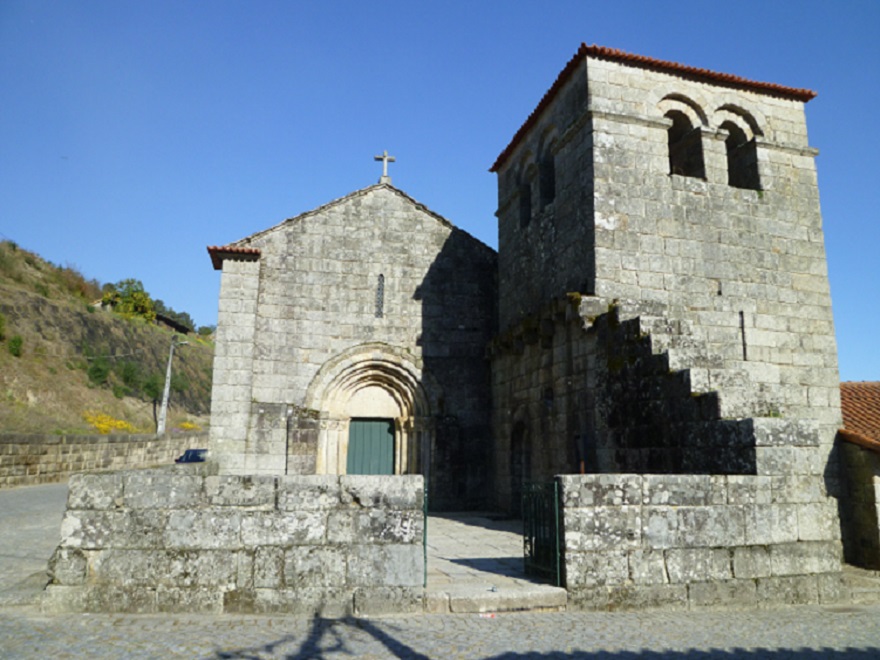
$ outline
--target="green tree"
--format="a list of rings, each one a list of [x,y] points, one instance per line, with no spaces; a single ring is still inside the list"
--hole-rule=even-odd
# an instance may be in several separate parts
[[[112,285],[104,287],[105,291],[102,299],[103,303],[112,307],[114,311],[128,318],[139,317],[151,322],[155,319],[156,313],[153,301],[144,288],[142,282],[136,279],[130,278],[118,282]]]

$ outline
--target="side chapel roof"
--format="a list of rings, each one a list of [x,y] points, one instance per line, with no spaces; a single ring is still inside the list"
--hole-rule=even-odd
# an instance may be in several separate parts
[[[494,254],[496,251],[478,239],[458,228],[451,222],[397,188],[388,183],[379,183],[356,191],[306,212],[283,221],[272,227],[262,230],[225,246],[207,246],[214,270],[221,270],[223,259],[254,260],[259,259],[261,253],[259,248],[251,247],[252,240],[274,231],[285,225],[302,221],[308,218],[321,213],[330,208],[380,189],[384,189],[397,195],[411,204],[418,210],[423,212],[432,217],[445,227],[467,234],[474,241]]]
[[[789,87],[771,83],[755,81],[733,75],[633,54],[616,49],[582,43],[579,49],[562,70],[555,81],[488,171],[495,172],[502,166],[525,135],[530,130],[561,88],[573,74],[585,57],[592,57],[596,59],[619,62],[636,67],[673,74],[686,79],[755,92],[803,102],[807,102],[817,95],[813,90]]]
[[[844,428],[840,429],[839,434],[842,439],[880,453],[880,382],[843,382],[841,386],[841,406],[844,424]]]

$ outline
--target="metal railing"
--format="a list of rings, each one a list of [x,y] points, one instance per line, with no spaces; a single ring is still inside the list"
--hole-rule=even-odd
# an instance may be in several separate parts
[[[527,575],[550,579],[556,587],[562,585],[561,566],[561,553],[559,517],[558,484],[555,480],[550,482],[538,483],[524,483],[522,491],[522,505],[524,552],[524,568]]]

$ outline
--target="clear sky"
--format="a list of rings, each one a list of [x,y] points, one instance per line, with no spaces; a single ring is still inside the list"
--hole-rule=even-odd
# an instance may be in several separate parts
[[[775,0],[719,2],[451,0],[433,3],[415,0],[282,2],[265,0],[1,0],[0,5],[0,236],[105,283],[137,277],[152,295],[203,325],[216,324],[219,273],[212,270],[205,246],[231,242],[376,182],[382,169],[372,158],[386,148],[398,161],[389,167],[394,185],[495,248],[496,179],[487,170],[582,41],[755,79],[819,91],[806,108],[811,144],[821,150],[817,160],[842,380],[880,380],[880,216],[880,3],[876,0]]]

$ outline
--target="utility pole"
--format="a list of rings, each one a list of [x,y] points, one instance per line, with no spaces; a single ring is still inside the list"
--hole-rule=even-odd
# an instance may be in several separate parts
[[[178,341],[179,335],[172,335],[167,365],[163,396],[159,416],[157,427],[157,435],[163,435],[165,432],[167,413],[167,409],[169,400],[172,369],[172,362],[175,348],[178,346],[188,345],[186,341]]]

